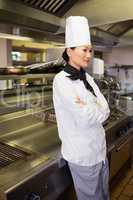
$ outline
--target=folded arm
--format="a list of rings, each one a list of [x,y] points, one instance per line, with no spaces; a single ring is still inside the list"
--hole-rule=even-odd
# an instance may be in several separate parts
[[[56,79],[54,80],[53,89],[53,93],[54,99],[58,99],[63,105],[64,108],[72,113],[72,115],[78,124],[79,125],[83,127],[84,127],[89,124],[101,123],[105,121],[107,118],[109,114],[108,108],[107,110],[105,105],[105,107],[104,107],[98,102],[100,101],[92,101],[91,99],[89,103],[87,103],[82,101],[79,96],[77,96],[74,90],[70,81],[66,79],[67,80],[61,79],[62,80]]]

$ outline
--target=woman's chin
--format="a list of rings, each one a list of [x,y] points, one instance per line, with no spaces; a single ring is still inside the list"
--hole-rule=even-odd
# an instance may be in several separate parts
[[[84,69],[88,67],[89,64],[87,63],[88,64],[84,64],[82,68],[84,68]]]

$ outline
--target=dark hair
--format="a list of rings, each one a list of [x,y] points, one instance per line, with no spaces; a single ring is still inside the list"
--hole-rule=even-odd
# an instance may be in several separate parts
[[[65,49],[62,55],[62,57],[67,63],[69,61],[69,57],[67,53],[67,49]],[[75,49],[77,47],[72,47],[69,49]]]

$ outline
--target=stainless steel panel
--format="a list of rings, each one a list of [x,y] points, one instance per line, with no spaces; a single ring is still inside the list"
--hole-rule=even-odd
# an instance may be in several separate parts
[[[119,142],[118,144],[113,147],[115,148],[111,151],[110,164],[110,179],[112,179],[118,172],[126,162],[130,159],[131,159],[131,142],[133,139],[133,135],[131,134],[132,135],[128,135],[124,140],[120,141]]]
[[[47,155],[55,154],[56,155],[60,146],[60,141],[58,137],[58,133],[56,125],[49,123],[40,122],[33,125],[23,129],[20,129],[11,133],[4,134],[4,135],[0,137],[0,141],[1,140],[8,144],[16,145],[19,147],[29,150],[33,152],[37,152],[44,153]]]
[[[41,120],[39,119],[41,118],[37,117],[33,114],[32,113],[32,109],[29,114],[28,111],[29,110],[22,112],[24,114],[20,115],[22,113],[16,113],[16,115],[11,115],[1,116],[0,119],[1,119],[0,126],[1,131],[0,132],[0,137],[2,137],[4,135],[12,135],[13,133],[17,133],[18,131],[18,133],[22,130],[24,130],[29,127],[33,127],[35,125],[39,124]]]
[[[43,169],[33,176],[28,178],[26,182],[22,182],[24,183],[22,185],[18,185],[17,187],[9,189],[10,190],[6,191],[6,196],[7,200],[16,200],[14,199],[21,200],[27,200],[31,199],[38,200],[44,200],[42,199],[49,200],[53,200],[57,199],[60,194],[64,192],[64,191],[72,182],[71,176],[69,170],[67,166],[65,166],[61,169],[53,170],[49,175],[48,172]]]

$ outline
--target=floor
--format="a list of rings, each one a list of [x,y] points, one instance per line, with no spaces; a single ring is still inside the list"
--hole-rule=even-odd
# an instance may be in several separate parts
[[[111,193],[111,199],[109,200],[133,200],[133,166],[132,168],[128,169],[124,174],[122,178],[118,184],[116,185]]]

